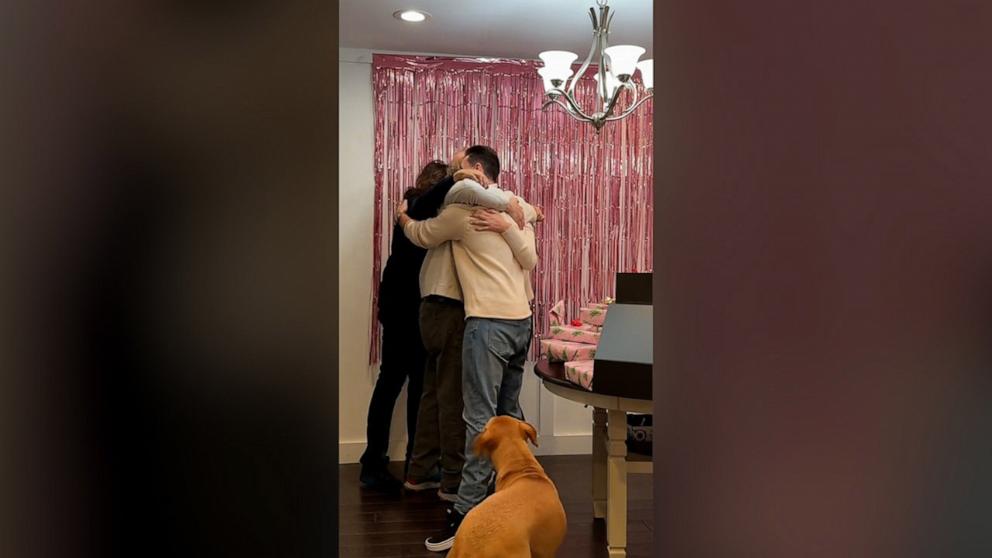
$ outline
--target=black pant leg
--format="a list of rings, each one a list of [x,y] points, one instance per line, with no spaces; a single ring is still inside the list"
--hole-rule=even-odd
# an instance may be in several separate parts
[[[406,339],[412,335],[416,335],[419,344],[419,334],[417,330],[409,331],[410,328],[391,324],[383,326],[382,356],[379,373],[370,402],[367,421],[367,448],[360,460],[364,469],[383,468],[389,463],[388,452],[390,427],[396,401],[409,372],[409,343]]]
[[[413,449],[420,403],[423,392],[425,363],[426,363],[426,352],[421,339],[418,322],[414,322],[411,327],[416,334],[410,343],[409,350],[408,376],[409,380],[407,386],[407,419],[408,439],[406,451],[406,460],[409,462]]]

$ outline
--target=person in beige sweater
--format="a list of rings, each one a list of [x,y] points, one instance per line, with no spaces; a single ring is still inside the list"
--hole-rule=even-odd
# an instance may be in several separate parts
[[[462,395],[462,346],[465,324],[465,316],[461,288],[455,270],[450,240],[429,249],[421,267],[419,279],[422,301],[420,306],[419,327],[423,344],[427,352],[423,390],[417,422],[416,436],[403,487],[413,491],[422,491],[437,488],[439,498],[449,502],[456,501],[464,464],[465,432]],[[405,200],[397,209],[397,221],[409,210],[409,217],[418,220],[435,218],[443,207],[453,202],[495,209],[475,213],[471,221],[479,229],[502,231],[506,224],[497,212],[506,211],[522,229],[525,223],[543,219],[539,209],[493,185],[486,189],[479,183],[486,180],[480,171],[461,168],[465,153],[462,149],[451,160],[449,176],[416,199],[415,204],[407,208]]]
[[[492,464],[471,452],[471,444],[492,416],[506,415],[525,420],[518,400],[523,380],[523,369],[532,336],[532,318],[527,277],[537,262],[533,228],[528,222],[522,230],[505,214],[489,214],[473,206],[450,204],[436,218],[415,222],[401,214],[400,220],[404,233],[414,244],[427,248],[450,241],[455,269],[462,293],[466,318],[463,342],[462,374],[466,441],[465,462],[456,502],[448,511],[450,519],[442,532],[424,541],[428,551],[442,551],[450,548],[456,531],[465,515],[485,498],[492,471]],[[494,150],[484,145],[468,148],[461,167],[480,171],[486,186],[495,184],[499,173],[499,160]],[[492,226],[500,232],[486,230]]]

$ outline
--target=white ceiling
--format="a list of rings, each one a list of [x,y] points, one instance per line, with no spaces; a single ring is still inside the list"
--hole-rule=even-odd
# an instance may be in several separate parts
[[[339,4],[340,47],[390,51],[534,59],[543,50],[569,50],[578,54],[583,61],[592,43],[592,28],[587,9],[596,5],[596,0],[341,0]],[[611,26],[610,44],[636,44],[648,50],[643,58],[652,57],[652,0],[612,0],[608,3],[616,15]],[[396,10],[417,9],[428,12],[432,16],[427,22],[416,24],[402,22],[391,16]]]

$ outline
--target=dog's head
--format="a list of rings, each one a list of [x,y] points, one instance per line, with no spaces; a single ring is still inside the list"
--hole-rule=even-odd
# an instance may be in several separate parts
[[[489,420],[484,430],[476,437],[473,447],[475,453],[480,456],[487,456],[493,452],[501,442],[515,439],[528,440],[537,448],[537,430],[530,424],[508,416],[496,416]]]

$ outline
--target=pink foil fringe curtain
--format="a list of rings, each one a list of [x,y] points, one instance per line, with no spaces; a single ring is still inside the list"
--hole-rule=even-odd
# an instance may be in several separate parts
[[[653,170],[652,100],[647,102],[626,119],[608,123],[598,137],[591,125],[573,120],[557,105],[542,111],[543,87],[535,61],[509,60],[482,62],[470,59],[384,55],[373,56],[373,85],[375,108],[375,192],[372,337],[370,363],[379,362],[381,331],[376,316],[379,280],[391,240],[394,207],[425,164],[434,159],[448,160],[457,151],[474,143],[492,146],[501,158],[500,186],[543,208],[547,220],[535,226],[539,263],[532,277],[535,294],[534,340],[530,357],[537,357],[540,337],[548,330],[548,311],[557,300],[565,300],[565,316],[570,320],[578,317],[579,305],[614,295],[615,272],[646,272],[652,270]],[[590,107],[594,96],[593,67],[577,85],[577,97]]]

